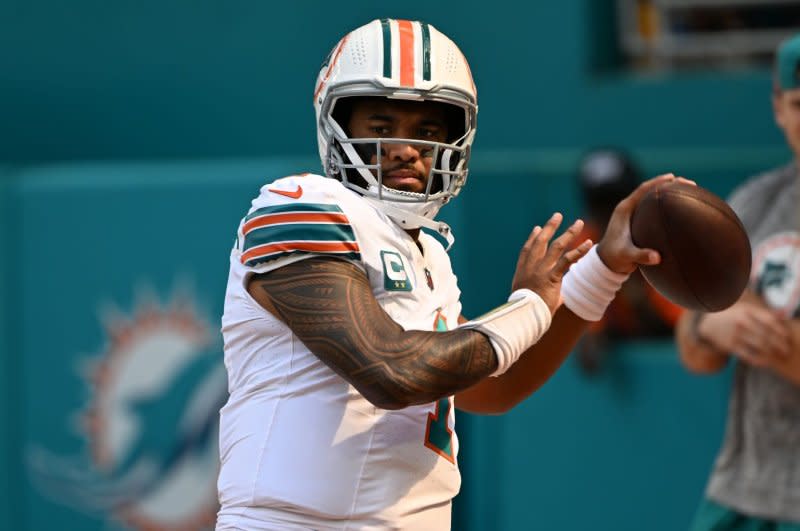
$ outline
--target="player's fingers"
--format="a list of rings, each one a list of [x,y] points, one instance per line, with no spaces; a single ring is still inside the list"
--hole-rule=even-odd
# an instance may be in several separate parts
[[[577,237],[583,229],[584,223],[582,220],[578,219],[562,234],[551,243],[547,251],[546,256],[548,263],[555,263],[572,245],[572,243]]]
[[[535,240],[538,235],[541,231],[541,227],[537,225],[533,229],[529,235],[523,247],[524,250],[528,250],[532,247]]]
[[[592,240],[587,239],[577,247],[561,255],[556,264],[552,270],[552,274],[558,279],[563,278],[570,266],[588,253],[593,244]]]
[[[676,181],[678,181],[682,183],[687,184],[694,186],[697,186],[697,182],[680,176],[676,177]]]
[[[549,242],[562,222],[563,218],[562,214],[556,211],[550,218],[536,237],[533,243],[533,250],[537,257],[543,256],[546,251]]]
[[[644,195],[653,189],[661,185],[675,180],[674,174],[669,173],[655,177],[644,182],[640,185],[620,203],[620,207],[630,210],[632,212],[635,207]]]
[[[640,265],[656,265],[662,262],[660,254],[657,250],[646,248],[636,248],[631,253],[631,261]]]
[[[528,261],[528,259],[532,251],[535,240],[538,235],[541,231],[541,227],[537,225],[532,230],[523,246],[518,258],[517,265],[517,269],[523,268]]]
[[[517,258],[517,271],[524,271],[528,266],[529,259],[533,248],[533,244],[542,229],[539,225],[536,225],[528,236],[528,238],[523,245],[518,257]]]

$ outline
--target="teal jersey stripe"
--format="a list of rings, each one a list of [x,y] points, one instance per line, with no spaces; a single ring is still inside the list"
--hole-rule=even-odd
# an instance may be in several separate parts
[[[356,240],[352,227],[346,224],[321,223],[317,224],[309,223],[287,223],[265,226],[254,229],[245,236],[243,250],[245,252],[254,247],[267,244],[291,241],[315,241],[338,242],[355,242]]]
[[[423,80],[427,81],[431,81],[431,75],[430,32],[428,24],[423,22],[421,25],[422,42],[423,60]]]
[[[341,213],[343,212],[339,206],[330,204],[304,203],[289,203],[286,204],[264,207],[257,210],[249,214],[245,218],[245,222],[262,215],[269,214],[292,212],[332,212]]]
[[[265,256],[257,257],[248,260],[245,264],[246,266],[251,267],[267,262],[292,255],[311,254],[323,254],[360,261],[361,257],[360,253],[355,252],[335,253],[324,253],[304,251],[283,251]]]
[[[389,19],[381,19],[383,38],[383,76],[390,79],[392,75],[391,52],[391,31]]]

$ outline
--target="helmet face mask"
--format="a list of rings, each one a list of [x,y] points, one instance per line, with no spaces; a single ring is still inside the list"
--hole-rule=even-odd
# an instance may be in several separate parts
[[[385,20],[374,21],[351,32],[337,44],[320,72],[314,102],[317,118],[318,140],[323,167],[327,176],[338,179],[347,187],[380,203],[387,203],[432,220],[441,206],[457,195],[466,182],[471,145],[475,134],[477,107],[476,94],[467,63],[455,44],[433,27],[421,22]],[[451,135],[444,142],[405,138],[349,138],[342,108],[350,98],[386,98],[390,100],[422,101],[446,104]],[[388,144],[411,144],[432,155],[432,161],[424,192],[419,193],[394,189],[384,185],[380,156],[374,157]]]
[[[334,122],[333,131],[328,140],[326,174],[340,180],[348,187],[358,192],[362,192],[365,186],[376,193],[379,199],[383,199],[386,194],[391,194],[390,198],[400,202],[426,202],[434,200],[442,200],[443,204],[458,192],[466,180],[466,162],[469,157],[468,146],[463,145],[465,139],[463,135],[450,142],[403,138],[367,137],[349,137],[339,122]],[[386,147],[393,144],[411,144],[432,161],[426,180],[426,188],[424,194],[394,189],[384,185],[383,175],[384,167],[381,162]]]

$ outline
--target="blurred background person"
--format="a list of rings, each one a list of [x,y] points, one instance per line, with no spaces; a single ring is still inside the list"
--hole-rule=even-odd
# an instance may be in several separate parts
[[[722,312],[710,313],[687,312],[681,319],[676,334],[682,362],[689,371],[702,374],[715,373],[726,367],[732,359],[735,364],[734,380],[730,392],[726,432],[701,504],[692,526],[692,530],[800,530],[800,470],[795,464],[800,456],[800,281],[800,180],[796,161],[800,154],[800,38],[799,34],[781,44],[776,57],[773,94],[774,117],[794,155],[793,162],[749,179],[733,193],[730,203],[741,219],[751,239],[753,261],[750,286],[739,302]]]
[[[594,323],[578,345],[578,357],[581,367],[591,373],[599,370],[606,355],[613,342],[627,339],[658,338],[670,337],[674,326],[682,310],[662,296],[645,281],[637,269],[625,284],[616,298],[611,304],[602,320]],[[582,158],[577,173],[577,177],[584,210],[585,228],[581,237],[598,241],[604,232],[616,204],[636,188],[642,179],[640,170],[631,157],[621,149],[611,148],[598,148],[588,151]]]

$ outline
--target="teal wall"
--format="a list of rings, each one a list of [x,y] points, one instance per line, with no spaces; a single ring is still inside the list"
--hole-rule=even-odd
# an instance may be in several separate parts
[[[11,529],[13,504],[11,498],[13,494],[14,478],[21,478],[19,470],[15,469],[14,454],[18,444],[16,438],[20,435],[13,429],[17,424],[12,401],[17,395],[14,383],[16,381],[12,355],[12,327],[11,318],[13,314],[11,291],[11,277],[9,269],[9,257],[12,253],[13,247],[11,240],[13,215],[9,195],[9,189],[11,184],[10,171],[8,167],[0,167],[0,390],[0,426],[3,426],[3,435],[0,439],[0,529]]]
[[[261,184],[276,176],[318,168],[310,95],[321,60],[343,31],[380,16],[424,18],[455,39],[469,58],[479,89],[480,125],[468,188],[443,214],[457,233],[452,258],[462,286],[465,315],[476,315],[505,300],[518,249],[530,229],[558,208],[570,218],[581,214],[573,175],[582,151],[593,145],[628,147],[649,175],[674,170],[725,196],[744,177],[789,159],[769,112],[769,73],[763,67],[636,75],[615,66],[609,1],[431,3],[411,0],[398,7],[371,1],[273,3],[261,0],[141,2],[6,0],[0,6],[0,371],[4,390],[0,405],[0,529],[81,531],[134,528],[109,506],[127,457],[146,456],[165,467],[159,478],[180,478],[207,465],[209,447],[199,444],[169,461],[184,405],[213,391],[172,396],[184,377],[213,386],[219,380],[206,360],[219,358],[218,327],[230,244],[238,221]],[[670,342],[623,344],[602,373],[588,380],[572,360],[532,399],[502,418],[458,417],[465,485],[456,502],[454,529],[672,530],[684,528],[699,498],[721,434],[729,374],[703,378],[689,376],[679,366]],[[189,343],[180,324],[113,358],[126,323],[151,333],[185,307],[210,335],[205,342]],[[102,393],[119,374],[142,386],[154,366],[152,378],[168,373],[167,383],[117,396]],[[122,409],[104,425],[86,426],[87,413],[98,403]],[[190,483],[179,509],[214,485],[212,472]],[[117,450],[111,462],[99,463],[95,453],[103,444]],[[185,365],[160,366],[165,356],[177,356]],[[96,433],[114,433],[117,439],[98,443]],[[97,373],[97,362],[123,360],[106,365],[110,372]],[[202,503],[187,510],[202,520]],[[159,489],[155,505],[171,498]],[[141,398],[163,398],[159,408]],[[124,360],[144,360],[144,369]],[[196,440],[213,441],[204,431]]]
[[[765,69],[735,69],[659,75],[630,75],[608,64],[612,1],[564,0],[559,2],[475,1],[437,3],[409,0],[400,7],[370,0],[269,2],[263,0],[102,2],[98,0],[5,0],[0,8],[0,160],[17,161],[79,159],[314,155],[315,149],[311,95],[321,61],[345,30],[383,16],[427,19],[458,42],[469,59],[479,88],[480,111],[477,149],[571,148],[602,143],[644,148],[680,146],[761,146],[781,143],[769,115],[769,76]]]

